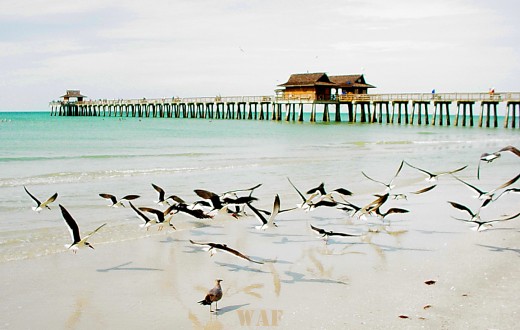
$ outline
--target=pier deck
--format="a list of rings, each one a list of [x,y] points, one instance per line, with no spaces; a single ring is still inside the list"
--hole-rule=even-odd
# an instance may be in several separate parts
[[[52,116],[103,116],[181,118],[269,120],[304,121],[304,112],[310,112],[310,122],[317,121],[318,112],[322,114],[322,121],[331,121],[330,111],[335,110],[334,121],[341,121],[342,109],[346,107],[348,122],[413,124],[424,125],[451,125],[450,105],[455,105],[457,109],[453,125],[474,126],[474,106],[479,102],[480,108],[478,127],[498,127],[497,105],[506,104],[504,126],[513,128],[520,127],[520,92],[508,92],[506,93],[411,93],[389,94],[358,94],[336,95],[330,100],[314,100],[310,98],[286,98],[271,96],[250,96],[216,97],[143,99],[83,100],[72,101],[68,100],[50,102]],[[493,116],[493,125],[490,124]]]

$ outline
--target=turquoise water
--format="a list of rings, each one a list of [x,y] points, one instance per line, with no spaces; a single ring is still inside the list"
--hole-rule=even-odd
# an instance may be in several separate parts
[[[447,170],[467,165],[465,177],[474,177],[479,155],[484,152],[495,151],[506,145],[520,145],[519,129],[405,125],[291,122],[157,118],[73,117],[53,117],[47,112],[3,112],[0,116],[0,261],[18,259],[62,251],[68,236],[57,203],[64,204],[82,226],[93,228],[102,223],[109,223],[104,240],[121,240],[148,234],[136,230],[139,221],[129,209],[114,210],[106,207],[107,201],[99,197],[99,193],[109,193],[119,196],[130,194],[141,194],[138,204],[152,206],[157,196],[150,183],[161,185],[169,194],[176,194],[188,201],[197,200],[194,189],[205,189],[220,192],[263,184],[256,193],[260,200],[270,200],[275,193],[282,195],[282,205],[293,206],[299,199],[287,181],[287,177],[305,189],[324,182],[331,188],[344,186],[369,195],[371,187],[360,171],[382,179],[392,176],[402,159],[418,166],[435,170]],[[23,186],[43,200],[58,191],[59,196],[51,211],[32,212],[33,202],[25,192]],[[505,180],[518,173],[518,161],[512,157],[503,157],[501,175]],[[482,180],[490,179],[492,171],[485,168]]]

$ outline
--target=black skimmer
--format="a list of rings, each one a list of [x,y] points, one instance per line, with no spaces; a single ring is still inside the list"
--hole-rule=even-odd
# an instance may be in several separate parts
[[[405,161],[406,164],[411,167],[420,171],[424,173],[429,177],[425,179],[428,181],[433,181],[437,180],[438,176],[449,174],[453,174],[463,170],[468,166],[466,164],[465,166],[455,169],[455,170],[440,172],[435,173],[416,167]]]
[[[407,201],[407,194],[414,194],[416,195],[424,193],[429,191],[435,188],[436,186],[436,184],[418,190],[416,191],[405,193],[396,193],[389,195],[394,199],[406,199]]]
[[[479,194],[476,197],[479,199],[484,200],[484,204],[481,206],[483,207],[493,200],[493,197],[496,191],[507,187],[514,183],[520,178],[520,174],[518,174],[518,175],[508,181],[497,187],[489,191],[484,191],[469,183],[464,181],[456,176],[454,176],[457,180],[461,182]]]
[[[176,205],[172,205],[167,208],[167,209],[163,211],[156,209],[148,207],[139,207],[139,210],[146,212],[153,213],[156,217],[156,222],[159,226],[158,230],[162,230],[163,229],[163,225],[166,224],[171,227],[175,230],[176,228],[171,224],[171,220],[173,216],[173,214],[178,212],[179,211],[175,212],[172,211],[177,210]]]
[[[314,192],[309,198],[306,198],[296,187],[291,181],[289,178],[287,178],[292,187],[294,188],[301,198],[302,199],[302,203],[301,204],[297,204],[297,207],[307,211],[309,210],[311,205],[313,204],[312,199],[317,196],[318,196],[319,193],[318,192]]]
[[[520,157],[520,150],[517,148],[511,145],[509,145],[499,150],[499,152],[503,152],[507,151],[511,152],[517,156]]]
[[[520,157],[520,150],[515,147],[511,145],[509,145],[497,151],[492,153],[485,153],[481,154],[479,162],[477,169],[477,179],[479,179],[480,167],[481,162],[490,163],[496,159],[500,157],[502,152],[510,152],[514,154],[519,157]]]
[[[94,234],[104,226],[106,225],[106,223],[101,225],[92,232],[87,235],[82,239],[80,236],[80,232],[77,223],[66,209],[60,204],[59,206],[61,210],[64,219],[66,223],[71,234],[72,242],[70,245],[64,245],[69,249],[71,249],[75,254],[79,248],[90,247],[88,248],[95,249],[87,240]]]
[[[111,200],[112,204],[108,205],[109,206],[114,207],[118,207],[120,206],[125,207],[125,205],[123,203],[124,201],[128,201],[136,199],[140,197],[139,195],[127,195],[122,198],[119,200],[117,200],[116,196],[110,194],[104,193],[102,193],[98,195],[100,196],[100,197]]]
[[[387,183],[380,181],[374,179],[370,177],[362,171],[361,173],[368,179],[374,182],[381,184],[385,186],[387,192],[394,188],[393,182],[397,177],[402,169],[404,164],[404,160],[403,162],[402,160],[396,172],[390,181]]]
[[[56,193],[50,197],[45,201],[43,203],[38,200],[35,196],[31,194],[25,186],[24,187],[24,188],[27,194],[36,202],[36,206],[31,208],[35,211],[38,212],[39,212],[45,208],[49,209],[50,210],[49,204],[50,204],[56,200],[58,196],[58,193]]]
[[[479,210],[476,212],[474,212],[468,207],[459,203],[448,201],[448,203],[452,205],[455,208],[461,211],[466,212],[471,216],[470,220],[467,221],[475,221],[480,219],[480,207]]]
[[[165,191],[160,187],[153,183],[151,183],[152,187],[157,191],[158,195],[158,200],[154,202],[158,203],[156,204],[169,205],[169,204],[167,201],[168,198],[165,198]]]
[[[243,254],[238,251],[228,247],[226,244],[214,243],[210,242],[206,243],[196,242],[190,239],[190,243],[197,245],[199,245],[206,246],[211,256],[218,250],[221,250],[254,263],[261,264],[264,262],[256,261]]]
[[[387,201],[389,197],[389,193],[387,193],[383,195],[375,195],[377,198],[373,201],[363,207],[359,210],[360,214],[360,217],[369,214],[373,213],[377,213],[379,208]]]
[[[520,193],[520,188],[508,188],[503,191],[497,196],[493,198],[493,200],[497,200],[499,198],[503,195],[509,193]]]
[[[327,194],[324,188],[324,183],[322,182],[321,184],[314,188],[312,188],[305,193],[310,195],[312,194],[317,193],[318,193],[322,195],[322,196]]]
[[[187,204],[181,203],[176,204],[172,205],[172,208],[177,210],[177,212],[182,212],[196,218],[201,219],[210,219],[214,217],[210,214],[201,209],[195,209],[189,208]]]
[[[482,162],[490,163],[501,156],[502,155],[498,152],[493,152],[495,153],[485,153],[481,154],[477,168],[477,179],[479,179],[480,175],[480,167]]]
[[[274,199],[272,211],[271,212],[268,219],[263,215],[261,211],[256,208],[249,203],[246,204],[251,208],[251,209],[255,215],[262,223],[260,226],[256,226],[255,228],[261,230],[265,230],[273,226],[277,226],[274,222],[275,217],[277,216],[280,210],[280,199],[278,194],[276,194]]]
[[[410,211],[405,209],[399,208],[397,208],[393,207],[395,208],[390,208],[385,212],[381,212],[379,207],[374,212],[383,219],[387,216],[391,214],[400,214],[407,213]]]
[[[209,200],[211,205],[214,209],[220,209],[224,206],[220,198],[220,196],[213,192],[201,189],[197,189],[193,191],[200,197],[206,200]]]
[[[158,223],[156,219],[151,219],[142,212],[131,203],[133,202],[129,202],[129,204],[131,207],[136,213],[144,222],[145,223],[140,225],[141,228],[145,228],[148,230],[150,226],[151,226]]]
[[[520,212],[518,213],[510,216],[506,216],[502,218],[495,219],[489,220],[464,219],[456,218],[454,216],[454,219],[461,221],[478,224],[477,225],[477,227],[473,228],[477,231],[481,231],[486,229],[493,226],[491,225],[496,222],[507,221],[516,218],[520,216]]]
[[[211,306],[214,301],[216,305],[215,310],[215,314],[218,310],[218,306],[217,302],[222,298],[223,294],[223,292],[220,283],[222,280],[218,279],[216,280],[215,281],[215,287],[214,287],[210,290],[209,290],[204,299],[198,302],[199,304],[204,305],[209,305],[210,307],[210,313],[212,312],[211,307]]]
[[[357,234],[353,234],[343,233],[339,232],[327,231],[321,228],[316,227],[312,225],[310,225],[311,229],[316,233],[320,235],[326,241],[328,241],[329,236],[333,236],[350,237],[357,237],[362,235]]]

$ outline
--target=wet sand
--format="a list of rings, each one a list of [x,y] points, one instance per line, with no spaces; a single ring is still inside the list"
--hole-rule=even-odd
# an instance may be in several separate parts
[[[147,237],[120,242],[102,243],[102,236],[90,239],[96,250],[81,250],[75,255],[69,251],[36,258],[0,263],[2,301],[0,328],[14,329],[47,328],[62,329],[113,328],[184,328],[229,329],[251,326],[271,326],[279,328],[454,329],[514,329],[520,315],[520,242],[520,218],[496,224],[491,229],[480,232],[473,231],[470,224],[455,220],[450,216],[463,216],[445,202],[451,197],[463,202],[469,193],[451,178],[442,178],[442,183],[430,193],[411,197],[406,201],[394,201],[392,205],[409,208],[411,213],[390,216],[384,220],[370,217],[366,220],[353,218],[338,210],[320,209],[308,213],[298,210],[281,214],[277,219],[278,227],[263,232],[253,229],[258,221],[252,216],[238,219],[199,221],[181,215],[173,220],[179,230],[161,232],[151,229]],[[258,265],[225,253],[218,253],[211,257],[198,246],[190,244],[189,240],[224,243],[265,264]],[[223,294],[218,314],[210,314],[208,306],[196,304],[212,286],[216,278],[222,279]],[[507,195],[482,216],[489,217],[517,212],[518,196]],[[333,237],[326,243],[309,230],[310,224],[331,230],[363,234],[363,237]],[[292,195],[284,206],[298,200]],[[361,195],[358,200],[368,199],[368,195]]]

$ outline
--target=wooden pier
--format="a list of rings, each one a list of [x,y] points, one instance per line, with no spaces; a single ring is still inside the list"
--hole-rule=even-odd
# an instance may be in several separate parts
[[[475,107],[480,103],[480,109],[477,123],[478,127],[498,127],[497,106],[504,103],[506,107],[503,127],[520,128],[520,92],[494,93],[413,93],[391,94],[357,94],[333,95],[331,100],[314,100],[302,97],[251,96],[182,98],[95,100],[87,100],[77,91],[68,91],[61,101],[50,101],[51,115],[58,116],[145,117],[218,119],[293,121],[304,121],[304,113],[310,113],[310,122],[318,122],[318,114],[322,113],[321,122],[342,121],[342,111],[346,111],[347,122],[378,123],[414,125],[451,125],[451,119],[454,115],[453,126],[475,126]],[[456,105],[456,112],[452,113],[449,108]],[[335,111],[334,116],[330,116],[330,111]]]

